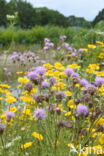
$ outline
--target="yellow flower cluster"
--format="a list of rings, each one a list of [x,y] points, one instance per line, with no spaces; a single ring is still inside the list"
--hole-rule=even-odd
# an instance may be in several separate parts
[[[89,43],[88,48],[95,49],[96,49],[96,46],[91,44],[90,45]]]
[[[29,79],[21,77],[19,77],[18,79],[18,83],[19,82],[22,84],[30,82],[29,81]]]
[[[26,149],[32,146],[32,142],[28,142],[23,145],[21,145],[22,150],[23,149]]]
[[[95,71],[100,69],[99,64],[89,64],[88,69],[87,67],[86,72],[91,73],[95,73]]]
[[[43,136],[42,135],[37,133],[38,132],[33,132],[32,135],[33,137],[39,140],[43,140]]]
[[[67,66],[67,68],[69,68],[76,69],[74,68],[79,69],[80,69],[80,66],[75,63],[72,64]]]

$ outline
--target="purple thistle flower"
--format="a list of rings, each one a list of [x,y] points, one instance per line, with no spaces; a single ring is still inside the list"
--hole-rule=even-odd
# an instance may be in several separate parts
[[[81,86],[85,86],[89,84],[87,80],[85,79],[81,79],[80,82]]]
[[[9,111],[5,113],[8,121],[10,121],[12,117],[13,118],[15,116],[14,112]]]
[[[49,46],[49,42],[46,42],[45,45],[47,48]]]
[[[41,62],[42,64],[46,64],[46,61],[42,60]]]
[[[74,71],[71,75],[72,78],[79,78],[79,74],[75,72]]]
[[[78,51],[82,53],[83,53],[83,49],[80,48]]]
[[[41,87],[42,85],[43,90],[44,89],[49,87],[49,83],[45,81],[43,81]]]
[[[21,61],[23,64],[25,61],[25,59],[22,58]]]
[[[51,77],[49,81],[51,86],[55,84],[56,84],[56,78],[55,77]]]
[[[71,51],[72,51],[72,47],[69,47],[68,50]]]
[[[0,136],[3,134],[4,130],[4,126],[0,123]]]
[[[44,46],[43,49],[44,50],[48,50],[48,46]]]
[[[16,54],[11,57],[14,62],[19,56],[20,55]]]
[[[16,110],[19,112],[20,112],[21,108],[20,107]]]
[[[71,57],[75,57],[76,55],[76,53],[74,51],[71,55],[73,56]]]
[[[65,93],[61,91],[60,91],[56,93],[56,99],[61,100],[65,98]]]
[[[43,76],[46,71],[46,68],[41,66],[38,66],[36,69],[36,73],[42,76],[42,74]]]
[[[50,42],[49,45],[49,47],[54,47],[54,43]]]
[[[34,112],[34,116],[39,120],[41,120],[45,118],[46,116],[45,111],[43,109],[37,108]]]
[[[6,72],[7,70],[7,68],[3,68],[3,71]]]
[[[72,76],[70,75],[74,72],[73,69],[69,68],[66,68],[65,71],[64,71],[67,76]]]
[[[88,113],[88,109],[86,105],[79,105],[77,108],[77,110],[78,114],[86,116]]]
[[[56,111],[58,115],[59,114],[61,113],[61,109],[58,107],[56,107]]]
[[[92,87],[92,88],[96,88],[97,87],[93,84],[88,83],[86,86],[87,88]]]
[[[96,77],[95,82],[95,84],[101,86],[103,83],[104,85],[104,78],[100,77]]]
[[[39,95],[37,94],[35,94],[34,97],[36,101],[38,101]]]
[[[67,38],[64,34],[63,36],[60,36],[60,39],[63,40]]]
[[[64,42],[63,46],[66,48],[69,48],[69,44]]]
[[[14,62],[16,58],[14,54],[11,58]]]
[[[49,42],[50,40],[48,38],[44,38],[44,42]]]
[[[61,47],[58,47],[57,50],[60,51],[61,49]]]
[[[37,73],[32,71],[28,73],[28,77],[32,80],[38,79],[37,78]]]
[[[83,93],[88,93],[93,94],[97,91],[97,87],[96,86],[92,84],[88,84],[88,86],[87,84],[83,90]]]

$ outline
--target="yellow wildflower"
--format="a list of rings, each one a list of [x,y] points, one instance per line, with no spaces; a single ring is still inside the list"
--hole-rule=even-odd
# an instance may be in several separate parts
[[[10,107],[9,111],[14,112],[18,111],[17,110],[17,108],[15,107]]]
[[[97,47],[94,45],[89,44],[88,47],[88,48],[95,49]]]
[[[71,114],[70,110],[69,112],[65,113],[65,116],[70,116]]]
[[[4,98],[0,97],[0,101]]]
[[[47,63],[48,64],[44,64],[43,67],[44,67],[48,70],[52,70],[53,66],[51,64]]]
[[[23,110],[23,113],[27,115],[31,115],[30,109],[27,109]]]
[[[39,140],[43,140],[43,136],[42,135],[37,133],[38,132],[34,132],[32,133],[33,137],[37,138]]]
[[[30,96],[21,96],[20,99],[22,99],[24,102],[34,104],[35,102],[35,100]]]
[[[63,65],[62,67],[62,64],[60,62],[56,62],[54,65],[55,68],[59,70],[64,70],[65,69]]]
[[[57,85],[58,88],[61,89],[65,89],[66,86],[67,85],[62,82],[58,82]]]
[[[68,101],[67,106],[71,108],[73,108],[74,102],[72,99]]]
[[[101,144],[104,144],[104,135],[103,133],[99,139],[99,143]]]
[[[58,148],[60,145],[60,143],[57,139],[57,143],[56,144]]]
[[[96,43],[102,45],[103,43],[104,42],[98,41],[96,41]]]
[[[20,72],[16,72],[17,75],[19,75],[23,73],[21,70]]]
[[[65,95],[68,96],[72,96],[72,93],[69,91],[65,91]]]
[[[18,79],[18,80],[21,84],[28,83],[30,80],[26,78],[21,77],[19,78]]]
[[[7,89],[11,88],[9,85],[5,84],[0,84],[0,87],[5,88],[9,88]]]
[[[85,52],[89,51],[87,50],[89,49],[83,48],[81,49]]]
[[[80,66],[79,66],[75,63],[72,64],[67,66],[67,68],[73,68],[74,69],[75,68],[80,69]]]
[[[32,147],[32,142],[28,142],[23,145],[21,145],[21,148],[26,149],[30,147],[31,145]]]
[[[12,97],[14,96],[10,96],[8,97],[7,97],[5,101],[8,103],[11,103],[16,102],[16,98]]]

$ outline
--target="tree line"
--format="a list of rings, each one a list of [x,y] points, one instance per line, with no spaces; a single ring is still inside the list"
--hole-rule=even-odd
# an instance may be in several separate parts
[[[45,7],[41,8],[35,8],[28,2],[24,0],[11,0],[8,2],[5,0],[0,0],[0,26],[8,26],[8,21],[6,17],[7,13],[8,15],[12,15],[16,12],[18,12],[18,20],[16,24],[20,27],[24,29],[31,28],[35,26],[36,25],[44,26],[48,24],[48,25],[52,25],[65,27],[72,26],[83,27],[90,28],[91,26],[96,24],[99,20],[104,19],[104,10],[98,14],[100,15],[98,16],[91,22],[87,21],[83,18],[78,18],[74,16],[71,16],[67,17],[57,11],[52,10]]]

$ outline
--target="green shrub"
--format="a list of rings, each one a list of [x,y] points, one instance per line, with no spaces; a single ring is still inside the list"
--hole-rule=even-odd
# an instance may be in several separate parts
[[[69,27],[65,29],[64,34],[65,35],[67,36],[66,42],[67,40],[70,44],[71,43],[73,42],[73,38],[75,34],[75,30],[71,27]]]
[[[24,44],[26,41],[26,32],[25,31],[20,29],[20,30],[17,31],[14,36],[14,41],[18,44]]]
[[[2,44],[3,40],[3,32],[0,28],[0,44]]]
[[[24,33],[26,33],[26,43],[29,44],[39,43],[42,44],[46,35],[46,32],[44,28],[39,26],[35,26],[37,27],[32,28],[34,29],[28,30]]]
[[[104,33],[104,20],[103,20],[99,22],[95,25],[94,29],[96,30],[103,31]]]
[[[96,41],[98,36],[97,36],[96,32],[92,29],[91,30],[90,29],[84,37],[85,41],[90,44],[94,44]]]
[[[85,38],[84,38],[88,31],[87,29],[78,29],[75,33],[75,35],[73,37],[73,42],[76,47],[76,48],[85,47],[86,45]]]
[[[86,44],[91,44],[95,43],[96,40],[100,40],[104,41],[104,34],[103,32],[99,33],[99,31],[93,29],[75,28],[70,27],[66,28],[56,26],[48,25],[44,27],[40,26],[35,26],[34,28],[26,30],[18,29],[19,30],[11,29],[9,28],[4,30],[0,29],[0,44],[4,45],[2,46],[7,46],[11,44],[12,41],[15,41],[15,44],[25,44],[29,45],[34,44],[39,44],[43,45],[44,41],[45,36],[46,37],[48,38],[57,45],[57,44],[59,41],[60,34],[61,35],[66,35],[67,37],[67,39],[65,41],[71,44],[73,43],[74,44],[76,48],[85,47],[88,45]]]
[[[64,28],[56,26],[47,26],[45,27],[47,34],[46,32],[46,37],[50,38],[52,42],[57,43],[59,40],[60,35],[64,35]]]
[[[10,29],[7,29],[3,32],[2,39],[1,43],[5,46],[11,44],[11,42],[12,42],[14,38],[14,34],[15,32],[14,31]]]

